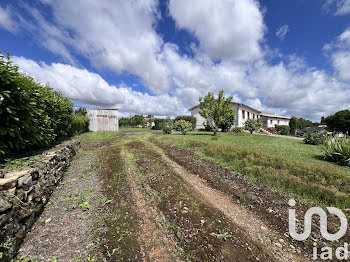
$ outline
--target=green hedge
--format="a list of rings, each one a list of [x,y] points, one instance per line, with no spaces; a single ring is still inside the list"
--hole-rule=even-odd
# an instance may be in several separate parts
[[[275,125],[275,129],[277,134],[284,135],[289,135],[290,133],[290,127],[287,125]]]
[[[18,67],[13,65],[9,57],[5,58],[4,54],[0,51],[0,120],[1,124],[0,129],[0,156],[3,157],[8,154],[22,152],[46,146],[71,135],[70,129],[72,124],[73,103],[68,99],[63,97],[48,86],[45,86],[37,82],[32,78],[18,71]]]

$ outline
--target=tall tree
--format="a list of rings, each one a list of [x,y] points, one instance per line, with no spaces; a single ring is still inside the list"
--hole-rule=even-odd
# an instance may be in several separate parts
[[[348,110],[342,110],[340,111],[339,111],[333,115],[329,116],[325,119],[325,121],[328,127],[330,127],[332,130],[345,133],[350,133],[350,111]]]
[[[298,125],[298,120],[297,118],[293,116],[290,121],[289,124],[290,129],[290,133],[291,135],[295,135],[296,133],[296,132]]]
[[[220,127],[223,132],[229,130],[235,122],[235,111],[232,107],[231,103],[232,97],[225,98],[223,89],[218,93],[218,97],[219,98],[215,99],[214,94],[210,92],[204,97],[199,98],[200,105],[199,103],[200,112],[199,112],[202,117],[206,119],[207,124],[211,127],[215,136]]]

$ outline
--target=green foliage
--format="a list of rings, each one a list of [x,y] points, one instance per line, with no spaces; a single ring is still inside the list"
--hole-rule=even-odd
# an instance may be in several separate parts
[[[323,148],[324,158],[329,161],[335,162],[341,165],[345,165],[350,166],[350,139],[348,138],[333,138],[326,140],[322,148]]]
[[[262,120],[260,119],[249,119],[245,121],[245,129],[249,131],[252,135],[255,132],[260,130],[260,129],[263,125]]]
[[[241,127],[234,127],[231,131],[234,133],[239,133],[243,132],[243,128]]]
[[[165,127],[169,127],[167,126],[171,125],[171,120],[169,119],[165,119],[157,118],[153,120],[155,125],[151,128],[154,130],[161,130]]]
[[[84,133],[89,131],[89,125],[90,119],[86,116],[79,113],[76,113],[71,116],[71,126],[69,130],[69,135],[72,136]]]
[[[139,126],[146,127],[146,121],[144,119],[143,115],[134,115],[131,119],[131,126]]]
[[[177,120],[179,121],[175,122],[175,129],[179,131],[184,135],[186,135],[186,133],[192,130],[192,124],[190,122],[183,120]]]
[[[174,120],[174,122],[176,122],[180,120],[184,120],[191,123],[192,125],[192,129],[193,131],[196,127],[196,118],[192,116],[177,116]]]
[[[134,115],[134,116],[127,118],[129,117],[124,117],[119,119],[119,126],[127,126],[131,127],[131,126],[135,127],[139,126],[146,127],[146,121],[144,119],[143,115]]]
[[[218,230],[218,234],[217,232],[216,237],[219,239],[224,239],[222,240],[226,241],[233,236],[226,230],[225,231],[223,230]]]
[[[306,127],[312,127],[313,125],[313,124],[310,120],[302,119],[304,118],[299,118],[297,122],[297,129],[302,129]]]
[[[166,135],[167,134],[171,134],[172,130],[170,127],[163,127],[162,131],[163,129],[163,134]]]
[[[318,145],[324,143],[325,139],[325,137],[323,133],[319,132],[309,132],[311,133],[307,133],[305,139],[303,140],[305,144]]]
[[[290,130],[290,134],[292,135],[296,135],[296,131],[298,127],[298,120],[297,118],[293,116],[294,117],[291,117],[289,124]]]
[[[223,90],[218,92],[218,97],[219,98],[215,99],[214,94],[210,92],[204,98],[200,97],[199,99],[200,105],[199,103],[200,112],[199,112],[202,117],[206,119],[206,123],[208,124],[213,131],[215,135],[220,128],[223,132],[229,130],[235,122],[235,112],[231,105],[232,96],[225,99]]]
[[[119,126],[132,126],[131,122],[131,118],[123,117],[119,119]]]
[[[85,202],[84,202],[79,205],[82,211],[87,211],[90,207],[89,203]]]
[[[329,116],[324,120],[328,127],[335,131],[342,132],[345,134],[348,133],[350,134],[350,111],[348,110],[342,110],[340,111],[339,111],[333,115]]]
[[[87,116],[87,109],[83,107],[80,107],[74,111],[75,114],[80,115]]]
[[[287,125],[275,125],[275,129],[277,134],[284,135],[289,135],[290,131],[290,127]]]
[[[13,65],[11,61],[7,60],[0,51],[0,120],[1,124],[0,129],[0,154],[4,155],[5,153],[18,152],[28,149],[38,148],[52,143],[57,140],[67,137],[69,134],[69,129],[71,121],[71,115],[73,111],[73,106],[72,102],[63,97],[48,86],[44,86],[35,81],[30,77],[23,74],[18,71],[18,67]]]

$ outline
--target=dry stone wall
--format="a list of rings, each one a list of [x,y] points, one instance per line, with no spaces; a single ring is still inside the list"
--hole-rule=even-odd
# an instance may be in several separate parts
[[[14,256],[18,249],[26,234],[42,211],[51,194],[63,176],[65,170],[69,165],[72,158],[80,146],[80,141],[70,141],[57,146],[55,149],[44,154],[42,160],[29,169],[7,173],[0,179],[0,253],[5,261]]]

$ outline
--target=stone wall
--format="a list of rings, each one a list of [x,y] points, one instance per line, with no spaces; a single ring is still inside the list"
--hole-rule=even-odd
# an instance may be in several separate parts
[[[80,146],[80,141],[69,141],[58,146],[44,154],[42,160],[29,169],[7,173],[0,180],[0,251],[4,257],[5,262],[9,258],[13,257],[17,251],[27,232],[41,213],[51,194],[63,176],[65,170],[69,165],[72,158]]]

